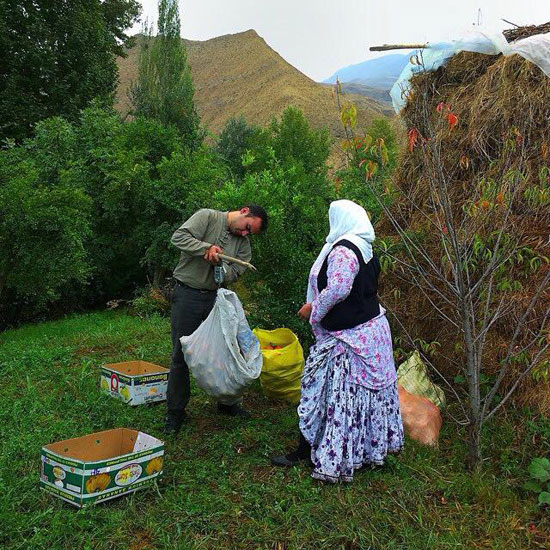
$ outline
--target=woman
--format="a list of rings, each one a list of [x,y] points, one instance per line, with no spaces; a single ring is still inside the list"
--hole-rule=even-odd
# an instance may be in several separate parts
[[[313,466],[312,477],[329,482],[352,481],[354,471],[366,465],[382,465],[387,454],[399,452],[403,445],[403,428],[400,414],[390,329],[383,309],[378,305],[377,292],[380,264],[372,249],[375,233],[367,214],[362,207],[348,200],[341,200],[331,203],[329,211],[330,231],[325,244],[310,271],[307,300],[298,313],[300,317],[310,322],[316,339],[304,368],[301,400],[298,408],[300,433],[300,443],[295,452],[271,458],[274,465],[291,466],[308,458]]]

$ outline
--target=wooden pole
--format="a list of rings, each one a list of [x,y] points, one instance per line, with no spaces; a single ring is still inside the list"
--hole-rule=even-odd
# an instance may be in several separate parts
[[[399,49],[420,49],[429,48],[429,44],[385,44],[380,46],[373,46],[368,49],[371,51],[383,51]]]
[[[217,256],[223,260],[227,261],[231,263],[236,263],[240,265],[244,266],[254,271],[258,271],[257,270],[253,265],[249,263],[236,258],[231,257],[224,254],[218,254]]]

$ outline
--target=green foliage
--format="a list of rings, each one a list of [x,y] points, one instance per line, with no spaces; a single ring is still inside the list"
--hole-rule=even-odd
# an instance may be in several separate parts
[[[133,314],[143,318],[158,314],[165,315],[169,314],[171,305],[169,299],[164,293],[160,291],[158,287],[148,285],[148,286],[138,290],[137,295],[131,302],[131,311]]]
[[[0,307],[3,311],[3,320],[9,317],[6,307],[27,309],[31,313],[42,312],[47,305],[58,298],[65,287],[74,282],[84,284],[90,275],[85,245],[91,231],[91,202],[82,188],[76,182],[78,169],[72,165],[74,141],[74,134],[70,125],[61,119],[52,119],[38,125],[36,140],[19,149],[13,148],[0,152]],[[44,148],[49,148],[50,154],[46,156]]]
[[[341,120],[343,125],[351,130],[355,128],[357,121],[357,108],[352,102],[343,106],[341,110]],[[338,87],[338,93],[341,94],[341,86],[339,82]]]
[[[550,378],[550,360],[546,359],[538,363],[532,370],[532,376],[535,381],[541,383],[547,382]],[[542,345],[542,341],[540,344]]]
[[[28,229],[19,232],[22,239],[48,215],[52,220],[44,225],[54,227],[58,218],[66,219],[68,233],[64,241],[52,229],[37,246],[63,257],[55,262],[41,254],[36,268],[43,270],[48,261],[57,285],[36,300],[36,292],[27,298],[39,309],[58,300],[65,307],[83,307],[127,296],[148,282],[161,287],[177,261],[179,251],[169,244],[172,232],[197,210],[206,207],[234,210],[249,202],[265,206],[271,216],[267,234],[251,238],[255,262],[260,275],[247,275],[251,308],[259,325],[266,327],[289,326],[297,331],[305,343],[311,338],[309,325],[298,320],[295,314],[304,301],[309,270],[328,232],[328,205],[335,198],[333,186],[327,177],[328,137],[326,132],[311,129],[300,111],[290,108],[263,130],[247,128],[240,120],[233,124],[242,136],[231,136],[229,128],[220,148],[231,153],[226,160],[235,164],[240,155],[242,178],[224,182],[226,171],[218,161],[220,157],[204,147],[187,148],[176,127],[142,116],[124,124],[116,114],[96,103],[81,113],[78,123],[70,123],[60,118],[49,119],[38,125],[35,137],[19,147],[12,147],[0,152],[3,192],[16,196],[32,196],[27,188],[41,189],[42,203],[29,207],[27,218],[11,221],[17,214],[16,200],[6,202],[14,207],[0,222],[4,261],[20,262],[16,277],[11,277],[9,287],[19,300],[25,298],[25,283],[51,281],[28,268],[33,249],[22,242],[16,250],[30,254],[25,262],[6,248],[12,243],[10,223],[23,225]],[[73,269],[63,276],[54,270],[69,269]],[[138,298],[137,304],[146,309],[150,306]],[[57,232],[62,230],[64,222],[55,227]],[[13,191],[18,184],[21,188],[17,195]],[[26,269],[26,278],[17,274]]]
[[[216,148],[222,159],[230,170],[231,174],[240,179],[244,176],[247,167],[251,165],[254,161],[253,155],[252,151],[259,148],[259,142],[262,132],[261,128],[248,124],[242,115],[240,118],[230,118],[226,123],[219,137]],[[247,162],[243,162],[245,154],[250,150]]]
[[[373,188],[377,189],[378,194],[386,197],[387,203],[391,202],[391,177],[397,162],[397,146],[395,132],[388,121],[384,119],[376,119],[366,130],[363,138],[357,137],[344,141],[344,147],[348,155],[348,166],[335,174],[335,179],[338,198],[346,198],[363,205],[375,223],[381,212],[381,207],[377,198],[373,196]],[[365,182],[366,179],[371,180],[368,187]]]
[[[521,289],[521,283],[519,279],[525,279],[536,273],[542,265],[548,263],[549,259],[536,251],[526,246],[518,246],[511,250],[513,236],[500,230],[490,233],[485,238],[479,234],[475,234],[472,241],[472,249],[468,263],[469,268],[474,272],[483,269],[489,261],[495,261],[496,268],[494,274],[497,289],[501,292],[510,291],[516,291]],[[498,239],[502,245],[497,249],[496,244]],[[511,278],[511,274],[515,275],[517,279]]]
[[[328,131],[312,129],[301,111],[294,107],[288,107],[283,112],[280,119],[274,118],[268,127],[261,129],[249,124],[242,118],[229,120],[220,135],[217,150],[231,172],[240,180],[247,174],[258,173],[270,169],[275,158],[282,167],[298,166],[308,174],[326,174],[326,163],[330,149]]]
[[[180,253],[170,243],[170,239],[175,229],[200,208],[211,207],[212,193],[223,185],[223,170],[209,150],[202,148],[195,151],[176,151],[159,165],[159,180],[153,188],[144,225],[148,238],[143,261],[148,267],[148,271],[155,276],[155,282],[161,282],[160,275],[172,270]]]
[[[524,484],[523,489],[534,492],[538,494],[538,501],[539,505],[550,505],[550,477],[550,460],[547,458],[534,458],[529,465],[528,470],[530,477]]]
[[[158,0],[158,33],[154,38],[150,29],[142,39],[140,53],[138,81],[132,85],[131,94],[136,116],[153,119],[164,125],[176,128],[187,146],[194,148],[200,143],[199,132],[199,118],[193,102],[194,90],[185,46],[180,36],[180,22],[177,0]]]
[[[139,3],[135,0],[20,0],[13,2],[2,0],[0,4],[0,46],[2,53],[2,78],[0,82],[0,140],[13,139],[19,142],[31,135],[34,126],[40,120],[57,115],[73,120],[77,118],[80,110],[96,97],[102,97],[103,101],[110,102],[116,89],[117,79],[116,57],[123,54],[123,46],[128,44],[129,38],[124,32],[135,20],[139,12]]]
[[[176,128],[142,118],[123,124],[115,113],[100,108],[96,105],[82,112],[79,124],[72,124],[61,118],[48,119],[38,124],[35,137],[21,146],[0,151],[0,194],[3,198],[0,208],[0,288],[0,302],[3,306],[4,319],[25,318],[56,302],[63,309],[86,306],[130,293],[148,280],[159,285],[176,263],[177,251],[170,244],[170,236],[177,227],[198,208],[210,206],[211,194],[221,183],[223,171],[212,154],[202,147],[192,151],[184,146]],[[29,306],[21,309],[23,299]],[[12,312],[8,317],[6,307]]]
[[[119,123],[114,136],[107,140],[107,148],[100,143],[91,149],[100,163],[88,165],[96,176],[88,179],[92,184],[88,189],[94,196],[94,237],[90,245],[93,249],[92,257],[96,258],[99,279],[106,295],[116,295],[145,282],[146,275],[155,284],[162,284],[164,276],[175,266],[177,251],[170,246],[170,237],[176,227],[192,214],[196,208],[207,206],[210,195],[221,176],[221,169],[210,154],[202,148],[192,151],[184,147],[177,131],[173,126],[165,126],[151,119],[139,118],[127,124]],[[81,132],[88,134],[87,128],[83,126]]]
[[[546,208],[550,205],[550,168],[547,166],[542,166],[539,170],[539,181],[538,185],[527,186],[524,192],[524,198],[530,209],[534,210]]]
[[[277,159],[284,164],[289,165],[297,164],[302,166],[303,170],[309,174],[326,174],[326,161],[328,157],[330,144],[328,130],[315,130],[311,129],[308,122],[301,111],[294,107],[288,107],[282,114],[280,119],[273,119],[269,128],[271,143]]]

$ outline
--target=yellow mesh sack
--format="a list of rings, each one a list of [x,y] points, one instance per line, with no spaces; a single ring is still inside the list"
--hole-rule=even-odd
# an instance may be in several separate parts
[[[445,395],[442,389],[433,383],[429,378],[426,366],[423,362],[417,349],[404,363],[400,365],[397,371],[398,383],[404,387],[407,392],[425,397],[441,408],[445,406]]]
[[[301,392],[300,387],[301,377],[304,365],[303,349],[295,334],[288,328],[278,328],[274,330],[265,330],[256,328],[253,331],[259,341],[263,358],[263,365],[260,377],[262,388],[266,397],[285,400],[295,404],[299,403]]]

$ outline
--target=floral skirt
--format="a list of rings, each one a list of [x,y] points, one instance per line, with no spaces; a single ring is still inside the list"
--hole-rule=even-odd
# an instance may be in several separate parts
[[[350,374],[350,346],[335,346],[332,339],[319,345],[312,346],[302,377],[302,396],[298,410],[301,432],[310,444],[314,478],[330,482],[352,481],[355,470],[367,465],[382,465],[388,453],[397,453],[403,447],[404,439],[396,381],[381,390],[373,390],[352,382]]]

